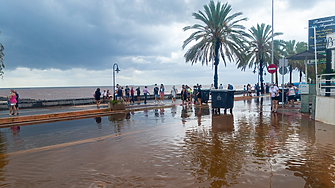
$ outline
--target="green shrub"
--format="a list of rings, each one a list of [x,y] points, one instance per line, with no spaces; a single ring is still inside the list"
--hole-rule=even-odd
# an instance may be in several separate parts
[[[114,104],[113,105],[117,103],[123,103],[123,101],[112,100],[108,102],[110,103]]]

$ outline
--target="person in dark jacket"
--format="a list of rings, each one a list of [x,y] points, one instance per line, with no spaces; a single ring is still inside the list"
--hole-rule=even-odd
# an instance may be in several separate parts
[[[19,95],[17,91],[15,89],[14,93],[15,91],[17,103],[16,104],[16,113],[18,116],[19,112],[19,105],[18,107],[19,101]]]
[[[100,108],[100,106],[99,106],[101,102],[101,98],[100,97],[101,95],[100,88],[97,88],[94,95],[97,105],[97,108]]]

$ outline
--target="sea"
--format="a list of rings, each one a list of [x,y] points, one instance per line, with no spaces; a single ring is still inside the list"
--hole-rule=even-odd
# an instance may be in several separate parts
[[[43,87],[21,88],[0,88],[0,96],[5,97],[9,95],[10,89],[16,90],[19,94],[21,99],[49,100],[68,99],[91,98],[92,98],[95,91],[98,87],[102,91],[107,90],[113,91],[113,86],[81,86],[79,87]],[[170,94],[172,89],[173,85],[164,85],[165,89],[165,94]],[[133,86],[134,90],[138,87],[140,87],[142,96],[144,85],[129,85],[130,89]],[[234,90],[243,90],[243,83],[238,85],[234,85]],[[153,92],[154,85],[148,85],[148,90],[151,95]],[[175,85],[175,87],[180,93],[181,89],[181,85]],[[211,85],[202,85],[202,88],[209,89]],[[225,90],[228,86],[224,86]],[[190,86],[192,89],[194,88]],[[126,86],[121,86],[124,87]]]

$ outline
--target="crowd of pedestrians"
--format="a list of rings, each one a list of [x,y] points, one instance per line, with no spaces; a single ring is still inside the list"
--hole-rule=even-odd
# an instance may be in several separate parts
[[[117,84],[115,88],[115,100],[125,102],[126,105],[134,104],[136,101],[140,101],[141,92],[141,88],[139,87],[136,88],[127,86],[125,88]],[[170,93],[172,103],[177,101],[176,100],[178,92],[181,94],[182,104],[183,105],[187,104],[191,104],[194,96],[192,95],[197,95],[198,100],[193,103],[199,102],[197,103],[201,104],[201,95],[200,91],[201,85],[197,84],[198,85],[192,87],[197,89],[197,93],[193,93],[193,89],[187,85],[182,85],[181,91],[178,91],[174,84],[172,87]],[[101,92],[98,87],[93,95],[96,101],[97,108],[100,108],[101,101],[108,101],[113,100],[113,97],[109,90]],[[155,83],[152,93],[154,96],[154,103],[164,103],[165,95],[166,94],[164,84],[160,84],[160,87]],[[147,86],[145,86],[142,91],[144,96],[144,104],[147,104],[148,95],[152,94],[149,91]],[[135,96],[135,91],[136,93],[136,99]]]
[[[255,83],[253,87],[251,84],[244,85],[243,92],[243,97],[248,96],[248,97],[252,97],[253,95],[256,96],[262,96],[261,93],[262,93],[261,90],[261,85],[258,83],[256,83],[256,85]],[[264,89],[264,93],[267,93],[268,89],[265,89],[270,87],[268,85],[264,83],[263,87]]]
[[[146,85],[142,91],[140,86],[136,88],[127,86],[123,87],[117,84],[114,90],[115,100],[125,102],[126,105],[134,104],[136,100],[139,104],[141,93],[143,91],[144,99],[144,104],[147,104],[148,95],[152,94],[154,97],[154,103],[164,103],[165,95],[166,93],[164,84],[155,84],[151,93]],[[171,97],[171,101],[172,103],[176,102],[177,94],[180,94],[182,103],[181,105],[187,105],[192,103],[201,105],[201,85],[198,84],[194,86],[193,85],[193,89],[187,85],[181,85],[181,91],[178,91],[174,84],[169,93]],[[273,112],[277,112],[278,102],[278,98],[280,91],[277,84],[269,84],[271,85],[264,84],[264,92],[269,91],[271,95],[273,101],[272,105]],[[261,96],[261,87],[259,83],[257,83],[253,86],[250,84],[244,85],[243,90],[243,96]],[[105,90],[101,93],[99,87],[95,92],[94,96],[97,102],[97,107],[98,109],[101,102],[101,97],[105,101],[113,100],[113,96],[109,90]],[[297,90],[297,88],[291,84],[287,84],[287,89],[288,89],[286,101],[290,101],[293,106]],[[228,84],[227,89],[232,91],[234,88],[232,84]],[[224,89],[223,84],[220,84],[219,89]],[[210,89],[215,89],[213,84],[211,84]],[[14,108],[11,110],[14,111]],[[196,100],[192,99],[196,98]]]
[[[292,107],[294,107],[294,101],[295,101],[298,94],[299,89],[292,84],[293,83],[289,83],[284,86],[286,91],[285,92],[282,96],[284,99],[284,104],[287,105],[291,104]],[[281,89],[278,88],[277,84],[271,84],[269,90],[271,96],[272,102],[272,112],[276,113],[278,108],[278,101],[283,99],[280,99],[280,93],[282,93]]]

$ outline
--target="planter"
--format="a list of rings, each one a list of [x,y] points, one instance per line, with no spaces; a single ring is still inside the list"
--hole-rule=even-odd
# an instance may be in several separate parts
[[[118,103],[112,104],[114,103],[108,103],[108,108],[109,108],[114,111],[119,110],[125,110],[125,103]]]

